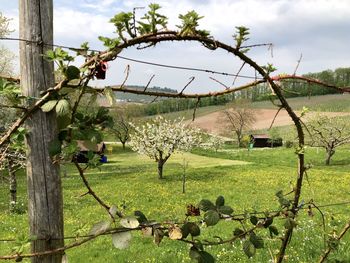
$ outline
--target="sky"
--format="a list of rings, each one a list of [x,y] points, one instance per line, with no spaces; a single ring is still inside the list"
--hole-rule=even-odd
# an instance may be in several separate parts
[[[175,0],[164,0],[152,1],[130,0],[126,1],[114,0],[54,0],[54,44],[77,47],[82,43],[87,41],[92,49],[105,50],[97,36],[115,37],[115,27],[108,21],[117,13],[123,11],[127,12],[132,11],[134,7],[146,7],[136,11],[136,17],[141,18],[146,11],[148,4],[155,2],[162,6],[160,12],[169,18],[168,29],[175,29],[179,22],[178,15],[194,10],[204,17],[200,22],[199,28],[208,30],[215,39],[231,45],[235,44],[233,38],[236,26],[245,26],[249,28],[251,33],[246,45],[254,44],[273,43],[273,53],[266,47],[258,47],[250,50],[247,54],[261,66],[271,62],[277,69],[276,74],[286,73],[292,75],[302,53],[302,58],[296,74],[302,74],[350,66],[350,36],[349,32],[350,24],[350,0]],[[99,80],[94,82],[95,86],[116,85],[121,84],[125,77],[125,66],[130,65],[130,73],[126,85],[146,85],[151,76],[156,74],[150,86],[165,87],[180,90],[187,84],[190,78],[196,77],[186,90],[189,93],[205,92],[223,89],[222,85],[209,78],[212,77],[228,86],[233,86],[233,77],[188,71],[161,68],[118,59],[109,63],[106,80]],[[197,43],[172,43],[162,43],[154,47],[143,50],[132,48],[123,51],[120,55],[135,59],[170,65],[200,68],[236,74],[242,63],[238,59],[227,53],[219,50],[211,51]],[[0,11],[7,17],[12,19],[9,27],[15,30],[11,36],[18,36],[18,1],[0,0]],[[0,43],[18,54],[18,43],[11,41],[1,41]],[[246,65],[241,73],[245,75],[254,76],[255,72]],[[237,79],[235,85],[243,84],[251,80]],[[81,61],[77,60],[77,67]]]

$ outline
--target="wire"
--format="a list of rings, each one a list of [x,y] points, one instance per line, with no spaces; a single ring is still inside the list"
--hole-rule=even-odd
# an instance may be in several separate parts
[[[188,67],[171,65],[158,63],[135,59],[123,56],[117,55],[117,57],[124,60],[131,61],[137,63],[150,65],[159,67],[176,69],[183,70],[202,72],[221,75],[227,76],[231,76],[236,78],[255,79],[264,79],[262,78],[256,78],[256,76],[250,76],[230,73],[200,68]],[[28,40],[26,39],[16,38],[0,37],[0,40],[10,40],[19,41],[38,44],[42,44],[46,46],[64,48],[64,49],[75,50],[80,50],[81,48],[72,47],[68,46],[53,44],[42,43],[38,41]],[[262,46],[271,45],[269,44],[259,44],[255,45],[248,46],[246,47]],[[88,51],[91,51],[100,53],[103,51],[92,49],[88,49]]]
[[[248,214],[252,215],[263,214],[265,215],[267,213],[276,213],[281,211],[277,210],[275,211],[267,211],[255,212],[251,212],[239,214],[232,215],[232,217],[239,216],[244,216]],[[322,205],[319,205],[316,207],[320,208],[336,206],[349,205],[350,203],[350,201],[345,201],[343,202],[326,204]],[[64,239],[72,239],[85,237],[89,237],[92,235],[84,235],[80,236],[68,236],[62,238]],[[15,239],[0,239],[0,242],[14,242],[17,240]],[[312,203],[305,203],[304,206],[306,207],[302,207],[298,209],[301,210],[303,210],[310,209],[306,206],[309,204],[314,204]]]

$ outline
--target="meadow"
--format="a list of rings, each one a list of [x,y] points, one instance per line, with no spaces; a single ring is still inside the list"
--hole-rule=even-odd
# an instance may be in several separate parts
[[[257,211],[269,211],[278,209],[279,205],[275,193],[279,190],[290,191],[296,177],[296,158],[293,148],[255,149],[251,151],[226,146],[217,152],[209,150],[196,149],[189,153],[179,153],[171,157],[165,167],[164,181],[156,178],[156,163],[127,149],[123,151],[119,145],[115,145],[108,155],[108,163],[103,165],[100,170],[88,170],[86,175],[94,191],[109,204],[114,204],[125,209],[125,214],[132,215],[134,210],[140,210],[150,219],[158,221],[181,220],[185,218],[187,204],[196,204],[203,198],[214,201],[218,195],[224,195],[227,204],[232,206],[235,214]],[[131,246],[125,250],[119,250],[113,247],[110,236],[100,237],[93,241],[76,248],[67,251],[69,262],[163,262],[168,263],[191,262],[188,255],[189,248],[187,244],[165,238],[159,247],[153,243],[152,238],[145,237],[134,231]],[[319,206],[350,201],[350,147],[341,147],[334,156],[331,166],[323,166],[324,152],[320,149],[308,147],[306,151],[306,161],[313,166],[305,180],[302,197],[305,203],[312,200]],[[323,235],[342,228],[350,218],[350,204],[326,206],[321,208],[326,220],[326,233],[323,231],[320,213],[314,210],[314,216],[309,216],[307,210],[301,211],[297,221],[298,225],[293,235],[290,245],[287,251],[286,262],[316,262],[324,248]],[[65,236],[71,236],[87,234],[94,223],[109,218],[106,213],[90,195],[81,196],[87,191],[72,164],[66,164],[63,168],[66,172],[62,177],[64,196]],[[275,254],[280,244],[280,239],[270,239],[267,231],[262,231],[265,238],[265,248],[258,250],[256,255],[250,260],[244,255],[240,241],[225,245],[208,247],[207,251],[213,254],[218,262],[271,262],[271,254]],[[27,214],[10,214],[8,208],[8,187],[3,181],[0,185],[0,239],[9,239],[28,234]],[[212,239],[214,235],[226,238],[232,237],[232,232],[239,224],[232,221],[221,221],[218,225],[211,227],[200,227],[204,238]],[[342,241],[337,251],[331,254],[329,262],[350,262],[350,238],[348,234]],[[18,195],[21,202],[26,203],[25,179],[23,174],[18,174]],[[8,254],[15,245],[14,242],[0,242],[0,255]],[[186,193],[182,194],[182,178],[184,171],[184,163],[188,164],[186,171]],[[275,225],[283,232],[283,219],[276,220]],[[66,240],[67,244],[74,240]]]

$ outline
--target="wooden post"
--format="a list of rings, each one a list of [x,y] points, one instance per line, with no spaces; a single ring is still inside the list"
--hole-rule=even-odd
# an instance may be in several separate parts
[[[53,164],[48,151],[48,145],[57,135],[56,116],[54,112],[44,113],[40,110],[35,113],[27,120],[26,125],[27,130],[26,141],[28,147],[27,158],[28,207],[30,235],[34,235],[39,239],[32,242],[32,252],[37,252],[49,250],[63,246],[63,207],[61,181],[59,173],[59,164]],[[46,60],[42,55],[51,47],[42,44],[52,44],[53,40],[53,5],[52,0],[19,0],[20,34],[20,38],[36,42],[20,42],[20,75],[22,90],[23,94],[32,98],[40,98],[40,91],[54,86],[54,70],[53,63]],[[32,263],[61,263],[62,254],[57,254],[41,257],[32,258]],[[34,103],[36,99],[30,99],[28,103]]]

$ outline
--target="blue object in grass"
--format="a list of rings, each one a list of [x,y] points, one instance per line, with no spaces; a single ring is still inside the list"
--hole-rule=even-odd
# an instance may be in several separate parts
[[[102,163],[107,163],[107,156],[103,155],[102,154],[100,161]]]

